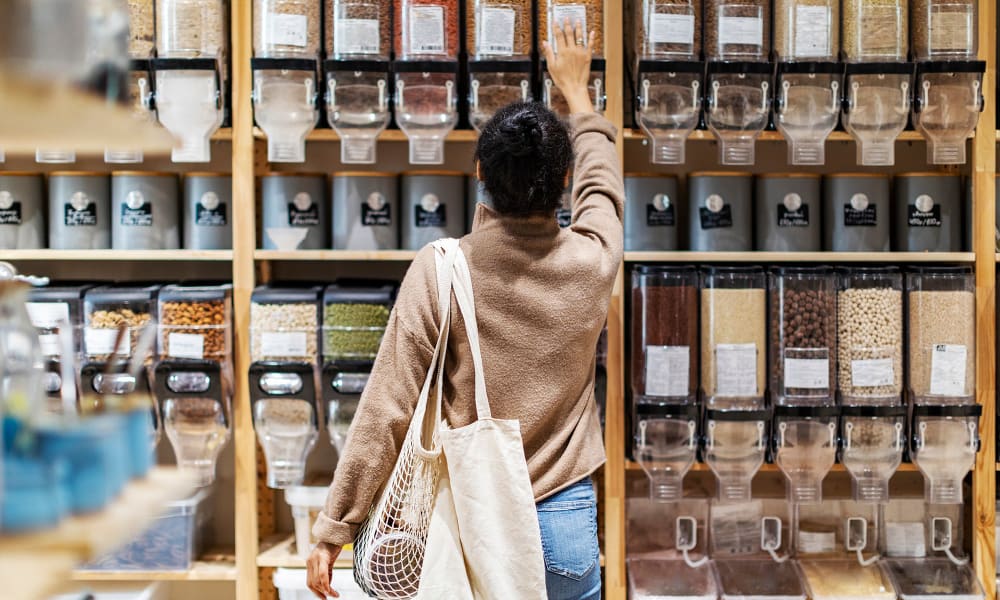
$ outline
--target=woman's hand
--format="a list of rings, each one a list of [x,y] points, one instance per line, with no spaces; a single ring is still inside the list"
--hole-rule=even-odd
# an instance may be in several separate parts
[[[324,600],[328,597],[340,598],[339,593],[330,587],[331,573],[336,560],[341,551],[341,547],[328,543],[320,542],[312,552],[307,561],[307,586],[320,600]]]
[[[567,18],[561,26],[555,25],[553,35],[558,51],[557,53],[550,43],[544,41],[543,48],[549,73],[553,81],[566,99],[571,113],[590,112],[594,110],[588,89],[592,56],[591,48],[596,37],[592,31],[586,39],[579,20],[572,26]]]

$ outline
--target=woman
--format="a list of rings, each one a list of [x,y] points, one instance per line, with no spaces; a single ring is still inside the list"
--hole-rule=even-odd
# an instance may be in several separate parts
[[[548,598],[552,600],[596,600],[601,596],[595,492],[589,476],[606,461],[594,391],[595,351],[607,314],[611,291],[622,257],[622,214],[624,195],[613,125],[594,112],[588,89],[591,54],[578,22],[574,28],[567,21],[556,35],[558,54],[545,44],[548,72],[567,100],[570,112],[569,128],[540,104],[516,104],[502,109],[482,130],[476,152],[477,174],[491,200],[491,206],[477,205],[473,232],[460,241],[470,267],[487,384],[494,419],[519,419],[541,529]],[[319,598],[338,595],[330,588],[330,570],[343,545],[351,543],[394,465],[431,360],[439,324],[434,250],[430,246],[419,252],[404,279],[377,358],[338,465],[324,512],[319,515],[313,533],[320,542],[309,558],[309,586]],[[476,419],[474,402],[452,403],[456,390],[474,390],[473,367],[462,321],[455,319],[449,340],[443,411],[451,427],[464,427]],[[572,226],[562,231],[553,215],[560,204],[573,166]]]

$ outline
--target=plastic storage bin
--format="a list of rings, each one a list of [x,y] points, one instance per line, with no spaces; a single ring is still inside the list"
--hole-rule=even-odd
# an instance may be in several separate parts
[[[629,560],[627,564],[629,584],[629,596],[634,600],[718,600],[718,589],[714,565],[710,562],[698,568],[692,568],[681,560],[647,560]]]
[[[106,173],[72,172],[50,172],[48,183],[49,248],[54,249],[78,250],[111,249],[110,179]]]
[[[939,559],[913,559],[909,560],[889,560],[884,563],[901,600],[937,600],[946,598],[952,600],[983,600],[985,594],[972,568],[968,565],[957,566],[949,560]]]
[[[311,530],[319,514],[324,508],[329,490],[329,486],[294,486],[287,488],[284,492],[286,501],[290,506],[295,528],[296,552],[300,558],[307,559],[317,541],[312,537]]]
[[[139,582],[135,583],[129,582],[103,582],[85,586],[72,593],[65,593],[49,598],[51,600],[169,600],[169,588],[164,584],[158,582],[152,583]]]
[[[307,571],[303,569],[294,569],[278,568],[273,575],[273,582],[278,591],[280,600],[312,600],[316,596],[307,588]],[[368,600],[367,596],[354,581],[352,571],[348,569],[333,569],[331,576],[331,586],[340,594],[340,598],[344,600]]]
[[[678,185],[676,177],[656,174],[644,174],[633,173],[625,175],[625,193],[627,200],[625,204],[624,230],[626,251],[672,251],[678,249]]]
[[[891,267],[865,267],[845,270],[841,272],[837,303],[838,327],[838,387],[843,404],[866,404],[892,405],[900,403],[903,384],[903,337],[902,276],[898,269]]]
[[[87,359],[93,361],[104,361],[115,355],[130,357],[137,347],[139,339],[145,328],[155,326],[156,298],[160,286],[129,287],[105,286],[93,288],[87,291],[84,298],[84,352]],[[119,346],[115,348],[118,330],[121,324],[127,325],[127,331]]]
[[[719,560],[714,563],[718,576],[721,600],[806,600],[806,593],[799,572],[793,562],[778,563],[769,559]]]
[[[163,515],[156,519],[150,528],[124,547],[85,566],[84,570],[135,571],[181,571],[189,569],[204,547],[212,515],[212,488],[203,488],[188,499],[169,503]]]
[[[323,294],[323,312],[322,321],[324,361],[353,360],[373,361],[377,354],[388,322],[398,287],[394,283],[362,280],[350,281],[345,280],[328,286]]]
[[[896,591],[884,570],[878,565],[866,568],[860,566],[857,561],[831,560],[804,560],[799,563],[811,598],[815,600],[897,600]]]
[[[45,213],[44,209],[46,202],[43,190],[43,178],[41,174],[26,173],[0,172],[0,249],[10,250],[15,249],[44,249],[45,239]]]

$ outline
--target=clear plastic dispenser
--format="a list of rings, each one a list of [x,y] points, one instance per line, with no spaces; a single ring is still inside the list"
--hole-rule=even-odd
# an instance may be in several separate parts
[[[701,50],[701,26],[702,0],[686,0],[665,2],[661,0],[643,0],[637,13],[636,58],[636,120],[646,135],[651,148],[651,162],[655,164],[683,164],[685,160],[685,141],[698,124],[703,101],[704,77],[704,63],[699,61]]]
[[[558,46],[553,35],[554,28],[563,26],[567,20],[573,25],[579,20],[584,32],[594,32],[595,36],[594,45],[591,49],[593,58],[589,83],[590,94],[595,112],[603,112],[605,108],[607,90],[605,78],[606,64],[604,49],[604,14],[600,3],[581,0],[539,0],[537,6],[538,36],[552,45],[554,51],[558,54]],[[569,115],[568,105],[561,92],[550,78],[545,61],[541,61],[542,82],[542,101],[549,108],[564,117]]]
[[[923,475],[925,482],[925,500],[930,504],[961,504],[963,500],[962,484],[964,478],[974,465],[980,442],[978,424],[983,408],[977,404],[947,406],[935,405],[915,405],[913,411],[911,458]]]
[[[825,163],[825,141],[838,124],[842,102],[843,66],[837,63],[831,62],[779,62],[777,69],[774,115],[776,126],[788,143],[788,163],[792,165],[821,165]]]
[[[349,430],[359,405],[362,394],[368,382],[373,365],[373,361],[361,361],[356,360],[329,362],[325,364],[322,373],[322,399],[326,407],[326,425],[330,440],[339,455],[343,452]]]
[[[906,406],[843,406],[841,410],[841,431],[842,445],[841,462],[852,478],[854,499],[859,502],[885,504],[889,502],[889,480],[901,464],[905,442]]]
[[[885,566],[901,600],[981,600],[987,597],[972,567],[967,564],[955,565],[952,561],[938,558],[937,559],[895,559],[886,561]]]
[[[709,62],[707,67],[705,117],[708,127],[719,141],[720,153],[720,163],[724,165],[753,165],[755,161],[755,144],[758,136],[768,124],[772,101],[772,65],[768,63],[747,62],[737,63]]]
[[[438,165],[444,163],[444,141],[458,122],[458,2],[419,2],[415,0],[399,0],[395,5],[396,14],[395,61],[393,65],[395,84],[394,98],[396,123],[409,139],[409,160],[411,164]]]
[[[902,275],[896,267],[866,267],[846,270],[841,274],[837,305],[838,325],[838,388],[843,405],[898,405],[901,401],[903,374],[903,328]]]
[[[836,275],[831,269],[822,267],[783,267],[771,269],[770,276],[770,387],[775,405],[835,405],[837,343],[836,300]]]
[[[706,560],[693,567],[683,560],[632,559],[628,561],[629,597],[636,600],[717,600],[719,596],[718,587],[713,563]]]
[[[634,420],[635,448],[634,457],[650,479],[650,498],[664,502],[677,502],[683,497],[683,479],[694,463],[698,447],[697,425],[698,407],[694,405],[674,405],[654,403],[635,404]]]
[[[389,107],[391,95],[390,69],[391,37],[389,1],[378,2],[351,0],[334,0],[325,3],[326,21],[326,60],[324,64],[324,74],[327,121],[340,137],[341,162],[345,164],[375,164],[377,155],[377,137],[388,126],[391,116]]]
[[[176,163],[202,163],[211,161],[210,138],[223,123],[225,101],[224,96],[228,54],[226,9],[221,0],[162,0],[156,4],[157,34],[156,38],[157,56],[151,65],[155,74],[156,105],[158,120],[180,143],[174,147],[171,158]]]
[[[892,166],[895,162],[895,141],[906,126],[912,102],[913,63],[861,63],[846,65],[843,119],[844,127],[857,143],[857,163],[864,166]]]
[[[136,121],[147,123],[156,123],[156,115],[153,100],[154,94],[151,62],[149,58],[140,59],[134,58],[130,62],[130,69],[126,83],[126,99]],[[143,162],[144,154],[141,150],[135,150],[124,148],[106,148],[104,152],[104,162],[111,164],[133,164]]]
[[[263,449],[267,464],[267,486],[279,489],[304,484],[306,458],[318,438],[318,415],[315,384],[315,365],[306,363],[264,362],[251,364],[249,373],[251,388],[252,416],[259,443]]]
[[[773,439],[775,460],[779,468],[786,476],[788,501],[795,504],[815,504],[822,501],[822,482],[834,464],[837,451],[837,428],[840,411],[835,407],[798,407],[776,406],[774,410]]]
[[[214,481],[218,456],[231,437],[231,380],[225,373],[223,364],[213,360],[198,360],[168,359],[158,363],[155,369],[154,392],[159,403],[163,429],[172,446],[178,467],[194,476],[199,486],[209,485]]]
[[[469,120],[477,132],[501,108],[513,102],[526,102],[532,100],[532,89],[531,82],[533,41],[531,3],[505,0],[466,0],[466,7],[468,28],[466,32],[469,76]]]
[[[717,500],[722,503],[748,502],[751,498],[751,486],[753,478],[763,464],[767,447],[767,426],[770,420],[769,411],[730,411],[708,410],[705,415],[704,450],[704,460],[715,475],[717,482]]]
[[[790,561],[777,563],[770,559],[752,558],[748,559],[738,559],[716,560],[715,565],[718,576],[721,595],[721,600],[805,600],[807,596],[800,576],[794,563]]]

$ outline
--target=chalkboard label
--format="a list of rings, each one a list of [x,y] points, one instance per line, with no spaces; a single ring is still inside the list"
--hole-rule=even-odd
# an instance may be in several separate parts
[[[931,227],[938,228],[942,227],[941,210],[941,205],[935,205],[927,211],[920,210],[914,203],[908,206],[908,225],[911,227]]]
[[[124,202],[121,206],[121,225],[128,227],[151,227],[153,224],[153,217],[151,204],[146,201],[141,204],[133,205]]]
[[[801,205],[795,210],[790,210],[783,204],[778,204],[777,209],[777,227],[809,227],[809,205]]]
[[[873,227],[877,225],[877,206],[870,204],[861,209],[854,208],[851,203],[845,203],[844,208],[844,224],[848,227]]]
[[[392,226],[391,209],[391,205],[385,204],[380,208],[373,208],[367,203],[362,203],[361,208],[362,226]],[[418,212],[418,220],[420,218]]]
[[[671,227],[676,225],[676,216],[674,206],[668,197],[664,194],[657,194],[646,206],[646,222],[648,227]]]
[[[432,210],[428,210],[419,205],[415,207],[415,219],[416,227],[420,228],[439,227],[444,227],[447,225],[446,206],[442,204]]]
[[[319,206],[310,200],[303,200],[297,197],[295,201],[288,203],[288,216],[289,226],[294,227],[311,227],[320,225]]]
[[[726,204],[717,211],[714,211],[709,208],[703,207],[699,209],[701,229],[706,230],[721,228],[729,228],[733,227],[733,220],[731,206]]]
[[[22,207],[21,202],[12,202],[0,208],[0,225],[22,225]]]
[[[75,227],[79,226],[86,227],[96,227],[98,223],[96,203],[79,204],[67,203],[64,206],[64,225],[68,227]]]
[[[201,203],[198,203],[195,208],[195,225],[201,227],[223,227],[227,225],[227,209],[226,204],[220,203],[211,208],[207,207]]]
[[[556,212],[556,217],[559,227],[564,228],[569,227],[572,223],[572,210],[565,208],[559,208]]]

